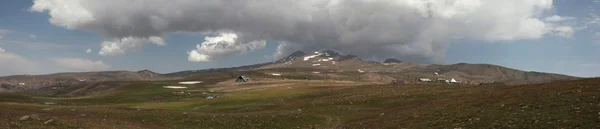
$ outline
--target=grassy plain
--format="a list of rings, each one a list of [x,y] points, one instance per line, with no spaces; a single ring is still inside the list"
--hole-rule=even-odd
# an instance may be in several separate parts
[[[104,128],[221,128],[225,129],[244,128],[421,128],[600,128],[600,79],[587,79],[546,84],[515,86],[478,86],[447,84],[410,84],[396,85],[361,82],[322,80],[303,80],[268,78],[243,84],[235,83],[218,83],[225,81],[232,81],[230,75],[225,72],[216,74],[190,77],[186,80],[203,80],[203,84],[192,85],[187,89],[164,89],[163,85],[176,85],[176,81],[102,82],[110,92],[85,96],[64,96],[79,89],[71,88],[52,96],[39,96],[27,94],[0,94],[0,127],[7,128]],[[42,119],[20,121],[21,116],[36,114]],[[173,94],[181,91],[192,94],[190,96]],[[41,124],[48,119],[55,119],[52,124]],[[56,105],[44,105],[43,102],[56,102]],[[77,92],[100,92],[96,89],[89,91],[81,90]],[[214,99],[207,99],[206,96],[214,96]]]

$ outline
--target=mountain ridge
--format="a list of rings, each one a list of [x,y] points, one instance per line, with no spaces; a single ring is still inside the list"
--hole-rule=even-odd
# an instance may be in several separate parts
[[[38,75],[15,75],[0,77],[1,91],[12,87],[19,86],[18,90],[27,89],[37,89],[45,87],[67,85],[74,85],[105,81],[130,81],[153,80],[166,80],[179,79],[203,73],[223,72],[257,70],[285,68],[298,68],[325,69],[341,71],[362,71],[368,73],[385,73],[398,79],[413,80],[416,78],[453,78],[467,81],[473,84],[481,83],[502,82],[513,84],[523,84],[544,83],[563,80],[572,80],[580,78],[566,75],[531,71],[524,71],[491,64],[477,64],[461,63],[445,65],[439,64],[418,64],[408,61],[402,61],[395,59],[388,59],[382,62],[368,61],[364,61],[357,56],[351,55],[343,55],[331,50],[325,50],[306,53],[302,51],[297,51],[284,58],[274,62],[270,62],[226,68],[216,68],[196,70],[187,70],[163,74],[154,72],[146,69],[138,71],[127,71],[123,70],[111,71],[79,72],[69,72]],[[440,75],[433,75],[437,73]]]

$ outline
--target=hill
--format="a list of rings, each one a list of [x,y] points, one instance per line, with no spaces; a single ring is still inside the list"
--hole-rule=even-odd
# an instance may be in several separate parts
[[[377,73],[385,73],[398,79],[407,80],[416,80],[419,78],[428,78],[435,79],[439,78],[450,79],[452,78],[460,80],[466,83],[474,84],[498,82],[515,85],[524,84],[530,84],[547,83],[557,81],[572,80],[580,78],[565,75],[536,72],[529,72],[488,64],[472,64],[462,63],[445,65],[435,64],[416,64],[410,61],[404,62],[394,59],[388,59],[383,62],[365,61],[353,55],[341,55],[332,51],[322,52],[312,52],[303,56],[291,56],[283,59],[275,63],[267,64],[257,69],[297,68],[305,68],[324,69],[335,70],[340,72]]]
[[[171,81],[102,82],[92,87],[73,90],[65,94],[80,94],[85,96],[67,98],[40,96],[24,94],[0,94],[0,127],[13,128],[213,128],[217,129],[244,128],[599,128],[597,120],[600,105],[597,98],[600,91],[600,78],[539,84],[515,86],[478,86],[454,84],[414,84],[396,85],[346,81],[298,80],[275,80],[276,78],[255,78],[249,83],[217,83],[226,82],[230,78],[227,73],[215,73],[193,77],[188,79],[207,79],[206,83],[190,85],[184,90],[162,88],[163,85],[172,85],[183,80]],[[112,87],[110,92],[92,92],[98,87]],[[56,102],[56,105],[44,105],[44,102]],[[51,119],[55,122],[48,124],[41,124]],[[180,92],[191,93],[191,95],[175,94]],[[26,116],[30,119],[18,120]],[[214,96],[211,100],[206,96]]]
[[[90,72],[64,73],[59,73],[43,75],[18,75],[12,76],[0,77],[0,91],[9,92],[14,92],[19,91],[39,93],[60,89],[67,88],[71,86],[78,86],[92,84],[97,82],[110,81],[128,81],[151,80],[163,80],[176,79],[176,77],[167,77],[149,70],[144,70],[135,72],[129,71],[112,71]]]
[[[386,60],[382,62],[384,63],[402,63],[402,61],[395,59],[386,59]]]
[[[580,78],[565,75],[536,72],[529,72],[488,64],[471,64],[463,63],[446,65],[434,64],[418,64],[408,61],[400,61],[396,59],[388,59],[383,62],[365,61],[354,55],[343,55],[331,50],[325,50],[306,53],[301,51],[295,52],[288,56],[277,61],[237,67],[225,68],[218,68],[199,70],[192,70],[163,74],[153,72],[149,70],[135,71],[114,71],[92,72],[70,73],[60,73],[44,75],[21,75],[0,77],[0,92],[18,92],[51,93],[57,89],[73,86],[82,86],[105,81],[134,81],[171,80],[223,72],[252,71],[266,70],[271,69],[271,72],[286,72],[276,70],[289,69],[316,69],[311,71],[300,72],[296,71],[288,74],[295,74],[305,76],[312,76],[310,72],[325,72],[327,75],[317,75],[318,78],[327,78],[328,76],[339,77],[336,79],[342,79],[360,81],[360,76],[370,77],[379,77],[379,81],[402,80],[409,82],[414,82],[419,78],[429,78],[434,79],[441,78],[449,80],[453,78],[468,84],[494,83],[494,82],[514,85],[546,83],[557,81],[572,80]],[[367,80],[376,81],[373,78]],[[368,75],[360,75],[369,73]]]

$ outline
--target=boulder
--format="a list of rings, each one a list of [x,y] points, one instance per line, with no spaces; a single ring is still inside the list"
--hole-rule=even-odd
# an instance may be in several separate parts
[[[48,120],[43,123],[44,124],[52,124],[54,121],[54,119],[50,119]]]
[[[31,119],[35,120],[39,120],[37,121],[41,120],[38,114],[32,114],[30,115]]]
[[[30,119],[30,116],[26,115],[24,116],[23,116],[18,120],[25,121]]]

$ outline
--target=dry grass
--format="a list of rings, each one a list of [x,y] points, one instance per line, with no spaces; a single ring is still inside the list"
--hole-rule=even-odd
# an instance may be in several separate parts
[[[216,99],[206,99],[202,96],[182,97],[169,97],[171,90],[148,88],[171,82],[134,83],[118,90],[122,92],[139,91],[134,95],[114,93],[114,97],[105,98],[94,98],[94,101],[105,102],[94,106],[83,106],[92,101],[88,98],[77,101],[67,100],[76,105],[45,105],[16,102],[0,102],[0,127],[19,128],[229,128],[397,128],[600,128],[600,79],[590,79],[534,85],[502,87],[489,87],[436,84],[386,85],[365,83],[328,81],[266,80],[230,86],[226,85],[211,85],[217,82],[197,86],[189,91],[203,92],[209,89],[217,89]],[[29,114],[38,114],[44,119],[54,118],[57,122],[51,125],[44,125],[39,121],[18,121],[19,117]],[[29,99],[37,100],[50,98],[13,96],[10,100]],[[149,98],[159,95],[165,96],[165,101],[154,101]],[[135,101],[126,98],[136,97]],[[117,101],[115,97],[123,98]]]

